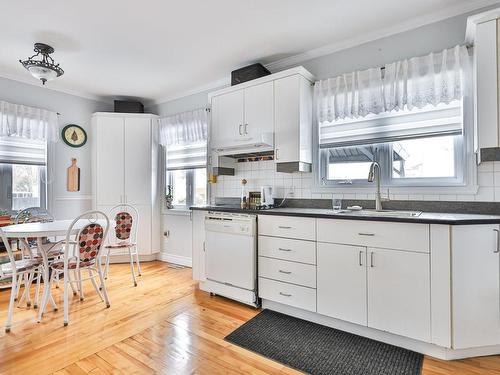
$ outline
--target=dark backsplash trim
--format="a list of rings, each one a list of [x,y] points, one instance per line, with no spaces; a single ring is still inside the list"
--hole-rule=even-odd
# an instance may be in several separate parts
[[[452,201],[421,201],[399,200],[392,200],[382,202],[384,209],[393,210],[405,210],[429,212],[440,213],[486,214],[489,215],[500,215],[500,202],[474,202]],[[314,208],[327,209],[332,208],[332,201],[329,199],[287,199],[282,207],[305,208]],[[364,200],[342,199],[342,207],[357,205],[367,209],[375,209],[375,200]],[[216,205],[240,205],[240,199],[238,198],[216,198]],[[275,204],[279,205],[283,199],[275,199]]]

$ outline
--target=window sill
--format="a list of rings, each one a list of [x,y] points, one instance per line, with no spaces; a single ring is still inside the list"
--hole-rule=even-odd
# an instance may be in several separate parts
[[[163,208],[162,213],[162,214],[167,215],[187,216],[191,215],[190,214],[190,210],[187,208],[175,208],[171,209]]]

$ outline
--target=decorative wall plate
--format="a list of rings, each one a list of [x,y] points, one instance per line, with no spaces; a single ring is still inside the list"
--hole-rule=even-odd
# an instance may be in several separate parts
[[[68,146],[78,148],[84,146],[87,141],[87,135],[84,129],[78,125],[72,124],[67,124],[62,130],[62,137],[64,141]]]

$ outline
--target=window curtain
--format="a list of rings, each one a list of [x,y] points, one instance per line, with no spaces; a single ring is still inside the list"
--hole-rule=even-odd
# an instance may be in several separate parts
[[[449,103],[455,100],[461,100],[465,95],[471,72],[471,59],[465,46],[456,46],[441,52],[399,61],[385,65],[384,69],[376,68],[346,74],[333,78],[318,81],[315,85],[315,98],[317,118],[320,123],[364,117],[369,114],[378,114],[395,110],[422,108],[431,104],[435,106],[440,103]]]
[[[57,113],[43,109],[31,107],[0,101],[0,137],[11,137],[22,138],[33,141],[53,142],[57,142],[58,138]]]
[[[207,121],[208,117],[205,109],[198,109],[196,110],[182,113],[160,119],[160,142],[166,149],[166,163],[167,170],[171,170],[195,168],[201,168],[206,166],[208,129]]]
[[[194,143],[206,142],[208,137],[207,114],[205,108],[181,113],[171,116],[160,118],[160,144],[164,146],[175,145],[193,144]]]

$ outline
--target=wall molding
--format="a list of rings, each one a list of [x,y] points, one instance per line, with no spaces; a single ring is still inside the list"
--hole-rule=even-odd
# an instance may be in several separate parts
[[[192,258],[190,257],[181,256],[173,254],[163,253],[165,252],[160,252],[158,255],[157,259],[161,261],[175,264],[188,267],[192,267]]]
[[[56,201],[73,201],[88,200],[92,200],[92,196],[90,195],[81,195],[79,196],[58,196],[53,199]]]
[[[265,64],[264,64],[272,73],[291,66],[298,65],[306,61],[358,46],[370,42],[415,29],[430,24],[437,22],[489,6],[498,4],[498,0],[471,0],[464,4],[460,4],[456,6],[450,7],[441,11],[408,20],[394,26],[383,28],[348,39],[313,49]],[[230,78],[227,77],[210,82],[200,86],[154,100],[154,104],[159,105],[171,101],[179,99],[206,91],[221,88],[230,85]]]
[[[324,56],[377,40],[408,31],[463,14],[494,4],[498,4],[498,0],[476,0],[445,9],[441,11],[408,20],[390,27],[381,28],[377,30],[365,33],[352,38],[313,49],[288,57],[264,65],[271,71],[280,69],[312,59]]]

